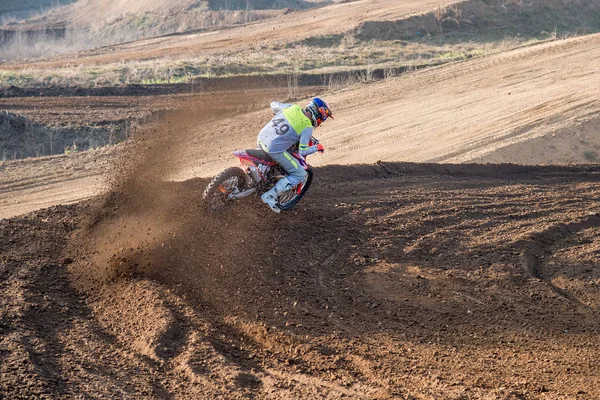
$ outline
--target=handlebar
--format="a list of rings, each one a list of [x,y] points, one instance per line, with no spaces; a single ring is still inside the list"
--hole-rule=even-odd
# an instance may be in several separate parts
[[[313,135],[309,141],[309,146],[315,146],[319,144],[320,142]],[[291,153],[294,152],[298,153],[298,143],[295,144],[289,147],[287,151]]]

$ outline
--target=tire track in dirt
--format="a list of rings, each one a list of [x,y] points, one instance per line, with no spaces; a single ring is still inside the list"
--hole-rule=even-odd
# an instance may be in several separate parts
[[[600,39],[599,34],[533,46],[506,53],[434,68],[406,75],[362,88],[350,90],[332,96],[331,100],[337,111],[335,123],[323,130],[322,139],[333,151],[324,155],[322,163],[352,163],[348,155],[352,154],[352,162],[394,161],[439,162],[464,162],[508,144],[503,142],[516,137],[521,141],[574,125],[574,121],[597,111],[599,102],[596,60],[600,60],[597,43]],[[378,112],[376,117],[365,120],[361,111],[365,103]]]
[[[552,282],[553,274],[547,270],[546,262],[555,250],[556,251],[560,244],[572,236],[584,230],[600,227],[600,217],[597,212],[579,221],[568,223],[564,223],[553,225],[539,232],[533,234],[527,239],[521,242],[520,246],[524,248],[521,255],[523,268],[533,277],[542,280],[556,293],[564,298],[585,308],[592,310],[567,290],[559,287]]]

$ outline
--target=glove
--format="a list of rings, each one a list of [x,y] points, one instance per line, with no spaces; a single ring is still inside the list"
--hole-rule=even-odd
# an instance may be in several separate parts
[[[323,153],[325,150],[323,145],[322,144],[318,144],[317,147],[317,151]]]

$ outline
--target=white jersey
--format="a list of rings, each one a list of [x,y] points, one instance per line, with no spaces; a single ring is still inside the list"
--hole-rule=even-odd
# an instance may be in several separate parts
[[[258,136],[258,143],[261,148],[268,153],[283,153],[294,144],[299,143],[299,153],[304,156],[311,154],[317,151],[317,146],[308,146],[313,133],[313,129],[311,120],[305,116],[301,107],[297,105],[287,104],[274,101],[270,104],[275,115],[261,131]]]

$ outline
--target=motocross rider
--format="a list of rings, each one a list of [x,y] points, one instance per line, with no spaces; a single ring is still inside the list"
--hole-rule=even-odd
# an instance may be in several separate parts
[[[258,136],[258,146],[267,153],[270,157],[284,168],[289,175],[279,180],[275,186],[261,196],[261,200],[275,212],[279,214],[280,210],[277,206],[277,199],[279,195],[304,181],[307,173],[293,156],[286,150],[297,143],[300,155],[305,156],[318,152],[324,152],[323,144],[309,145],[315,127],[319,127],[328,117],[332,117],[332,111],[326,102],[319,98],[313,98],[304,110],[298,105],[286,104],[275,101],[270,104],[275,115],[260,132]]]

